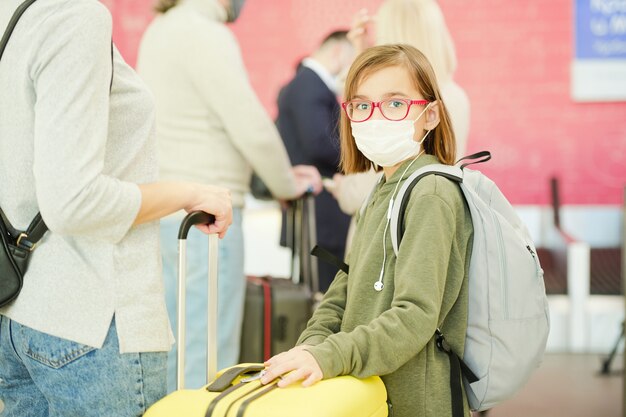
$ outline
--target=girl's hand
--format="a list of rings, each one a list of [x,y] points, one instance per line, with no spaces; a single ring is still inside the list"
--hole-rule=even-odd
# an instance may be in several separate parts
[[[200,210],[214,215],[216,219],[214,224],[208,225],[198,225],[197,227],[203,232],[208,234],[217,233],[221,239],[223,238],[228,228],[232,223],[232,207],[230,191],[226,188],[214,186],[198,184],[193,184],[193,197],[190,204],[184,208],[188,212]]]
[[[306,345],[300,345],[286,352],[281,353],[271,358],[265,364],[266,368],[265,373],[261,379],[262,384],[267,384],[284,374],[289,373],[277,383],[281,388],[303,379],[302,386],[307,388],[323,378],[323,374],[316,360],[309,352],[305,350]]]

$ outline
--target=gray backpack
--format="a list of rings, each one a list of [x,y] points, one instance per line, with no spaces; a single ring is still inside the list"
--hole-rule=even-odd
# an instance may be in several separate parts
[[[528,380],[533,370],[539,366],[546,346],[549,329],[549,314],[543,276],[533,243],[526,228],[511,205],[492,181],[480,172],[460,167],[437,164],[423,167],[412,174],[400,188],[392,209],[390,231],[394,251],[397,256],[403,232],[404,212],[414,186],[426,175],[440,175],[458,183],[469,207],[474,230],[473,245],[469,270],[469,312],[463,359],[451,351],[440,331],[436,333],[437,346],[450,356],[453,417],[464,415],[460,382],[462,373],[470,408],[475,411],[485,410],[513,396]],[[491,158],[487,151],[463,158],[482,162]]]

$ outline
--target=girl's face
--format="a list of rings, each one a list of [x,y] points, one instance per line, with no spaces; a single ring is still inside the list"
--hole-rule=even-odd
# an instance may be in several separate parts
[[[414,85],[406,69],[398,66],[392,66],[383,68],[370,74],[361,81],[352,100],[364,99],[374,102],[378,102],[395,98],[415,100],[423,100],[424,98]],[[431,129],[429,121],[433,116],[431,112],[434,102],[429,108],[415,123],[415,134],[413,140],[420,141],[425,133],[425,129]],[[406,120],[415,120],[424,111],[425,105],[420,105],[412,104],[409,111]],[[370,119],[384,119],[384,116],[380,113],[380,108],[376,108]],[[397,105],[403,105],[400,101]]]

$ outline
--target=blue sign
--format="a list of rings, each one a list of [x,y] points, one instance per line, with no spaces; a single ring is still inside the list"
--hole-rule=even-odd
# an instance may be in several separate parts
[[[575,59],[582,59],[621,60],[626,59],[626,0],[576,0],[575,23]]]

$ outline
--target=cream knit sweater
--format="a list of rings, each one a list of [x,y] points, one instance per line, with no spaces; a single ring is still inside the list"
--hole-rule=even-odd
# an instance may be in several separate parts
[[[101,348],[114,315],[121,352],[168,351],[172,340],[165,306],[160,264],[158,222],[131,227],[142,203],[138,184],[157,180],[156,149],[154,134],[154,104],[146,87],[116,50],[114,60],[115,73],[110,93],[112,18],[106,7],[96,0],[39,0],[27,10],[14,31],[0,64],[0,205],[14,226],[23,230],[39,210],[50,229],[33,253],[22,291],[17,300],[0,311],[4,315],[22,324],[43,332],[90,346]],[[11,16],[22,0],[4,0],[0,7],[0,31],[4,32]]]
[[[277,198],[295,198],[296,191],[288,157],[276,128],[260,103],[250,84],[236,39],[225,24],[226,12],[217,0],[181,0],[179,4],[153,20],[145,33],[140,46],[137,70],[154,94],[157,112],[157,136],[161,180],[188,180],[227,187],[231,190],[233,206],[243,207],[245,193],[249,190],[250,177],[253,169]]]

